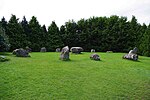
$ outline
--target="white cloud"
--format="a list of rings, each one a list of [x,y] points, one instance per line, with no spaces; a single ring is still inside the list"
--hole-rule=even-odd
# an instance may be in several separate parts
[[[48,26],[54,19],[58,26],[59,26],[63,24],[70,19],[79,20],[82,18],[88,18],[94,16],[110,16],[112,15],[127,16],[129,19],[133,16],[131,15],[135,15],[139,22],[142,23],[147,23],[147,25],[150,21],[150,9],[149,4],[150,6],[150,0],[0,0],[0,17],[3,16],[4,16],[8,21],[11,15],[11,14],[15,14],[16,16],[22,20],[22,17],[25,15],[28,21],[33,15],[37,17],[39,22],[42,24],[46,24]]]

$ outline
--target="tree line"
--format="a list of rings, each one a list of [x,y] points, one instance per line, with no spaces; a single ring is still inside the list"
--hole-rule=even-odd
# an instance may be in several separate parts
[[[11,51],[17,48],[25,48],[26,46],[30,47],[33,51],[40,51],[41,46],[42,47],[46,47],[48,52],[49,51],[55,51],[56,48],[61,48],[66,45],[70,47],[77,46],[83,47],[85,52],[86,51],[90,51],[91,49],[95,49],[96,51],[103,52],[109,51],[120,52],[127,52],[135,47],[139,48],[139,54],[142,55],[146,56],[150,56],[150,24],[148,25],[145,24],[141,25],[137,20],[135,16],[132,16],[132,19],[128,21],[126,17],[120,17],[116,15],[115,15],[108,17],[92,17],[88,19],[80,19],[79,21],[75,22],[74,20],[70,20],[63,25],[59,28],[55,22],[54,20],[50,25],[49,24],[48,29],[47,29],[45,25],[40,25],[40,24],[35,16],[31,16],[33,17],[28,22],[24,16],[21,22],[15,15],[14,16],[13,14],[8,22],[7,22],[5,18],[3,17],[0,22],[0,50],[6,50],[5,47],[9,47],[9,51]],[[9,46],[7,45],[5,44],[9,44]]]

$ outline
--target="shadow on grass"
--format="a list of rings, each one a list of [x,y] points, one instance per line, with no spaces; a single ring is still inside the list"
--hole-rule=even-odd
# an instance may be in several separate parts
[[[106,61],[102,60],[90,60],[93,62],[99,62],[99,63],[103,62],[104,63]]]
[[[0,52],[0,55],[5,56],[11,57],[22,58],[32,58],[30,57],[16,57],[18,56],[11,54],[13,53],[7,52]]]
[[[70,52],[71,55],[84,55],[86,53],[82,52],[78,54],[79,53],[74,53]]]
[[[149,60],[150,58],[150,57],[145,57],[143,58],[139,57],[140,60]]]
[[[132,62],[140,62],[142,61],[136,60],[126,59],[122,59],[124,60]]]
[[[0,52],[0,55],[8,56],[12,56],[14,55],[9,52]]]

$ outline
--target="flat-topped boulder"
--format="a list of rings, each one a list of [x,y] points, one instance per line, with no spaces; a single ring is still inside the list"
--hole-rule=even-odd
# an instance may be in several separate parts
[[[42,47],[40,51],[41,52],[46,52],[47,51],[45,47]]]
[[[13,54],[17,56],[18,57],[30,57],[29,52],[21,48],[19,49],[15,49],[13,52]]]
[[[106,53],[113,53],[113,51],[106,51]]]
[[[83,48],[81,47],[72,47],[70,50],[72,53],[79,54],[83,51]]]
[[[94,53],[95,54],[91,54],[90,59],[93,60],[99,61],[100,60],[100,56],[98,54]]]
[[[62,48],[60,56],[60,60],[65,60],[63,61],[70,60],[69,57],[69,48],[70,47],[66,46]]]

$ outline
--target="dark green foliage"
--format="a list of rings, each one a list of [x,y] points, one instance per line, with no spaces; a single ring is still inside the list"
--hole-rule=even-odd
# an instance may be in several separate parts
[[[139,47],[140,47],[141,54],[145,56],[149,56],[150,58],[150,23],[147,29],[143,35],[142,40],[141,38],[141,43]]]
[[[127,21],[127,18],[125,17],[121,17],[114,15],[108,18],[106,17],[93,17],[86,20],[84,19],[79,20],[77,23],[73,21],[70,21],[65,24],[65,26],[62,26],[60,30],[63,34],[62,38],[63,37],[64,37],[63,41],[65,45],[74,46],[80,46],[84,48],[84,51],[90,51],[90,49],[96,49],[96,51],[106,51],[123,52],[127,52],[131,49],[135,47],[139,47],[142,42],[143,42],[141,39],[142,36],[145,40],[146,41],[144,42],[149,41],[147,36],[143,37],[143,32],[144,34],[146,30],[146,26],[144,23],[143,26],[138,23],[136,18],[135,17],[134,15],[131,20],[132,21]],[[139,54],[144,55],[144,53],[148,52],[149,50],[146,50],[146,46],[148,48],[148,44],[144,43],[145,45],[145,49],[146,51],[143,50],[138,52]]]
[[[26,36],[25,40],[26,42],[26,46],[31,46],[30,38],[31,34],[30,35],[31,31],[32,30],[30,30],[28,21],[27,21],[25,16],[23,16],[23,21],[22,19],[21,23],[23,30],[23,32]]]
[[[47,43],[48,47],[48,50],[53,51],[55,51],[56,48],[59,48],[64,46],[61,38],[60,39],[61,36],[59,30],[59,29],[54,21],[52,23],[48,28],[48,39]]]
[[[41,26],[37,20],[37,19],[34,15],[31,20],[29,22],[30,33],[28,34],[30,34],[29,39],[31,43],[31,45],[30,46],[33,51],[40,51],[41,46],[42,47],[45,47],[46,46],[45,41],[47,36],[44,35],[46,35],[45,31]]]
[[[63,24],[60,28],[60,38],[63,43],[63,44],[67,44],[66,38],[67,36],[68,35],[64,33],[66,33],[66,29],[64,25]]]
[[[42,26],[40,26],[38,21],[37,21],[36,17],[33,16],[31,20],[29,21],[29,25],[31,32],[29,33],[30,35],[29,40],[30,40],[32,44],[29,46],[33,49],[32,50],[36,51],[40,51],[41,46],[40,45],[40,39],[41,41],[40,34],[41,30],[40,27]]]
[[[5,51],[9,50],[10,45],[9,42],[8,36],[5,34],[5,30],[2,26],[0,22],[0,51]]]
[[[24,33],[23,27],[21,25],[18,21],[20,19],[17,19],[15,15],[12,15],[9,21],[8,26],[7,33],[6,33],[9,37],[9,41],[11,45],[10,49],[11,51],[18,48],[22,48],[26,46],[26,35]]]
[[[0,22],[2,27],[3,27],[6,32],[7,29],[7,22],[4,17],[3,17]]]
[[[49,34],[48,33],[45,25],[44,24],[41,28],[42,34],[41,35],[41,39],[42,45],[40,46],[45,47],[46,47],[46,48],[49,52],[49,49],[48,49],[50,45],[49,45],[48,41],[49,37]]]
[[[65,25],[66,31],[64,32],[66,32],[64,37],[63,35],[63,39],[66,46],[67,45],[70,47],[74,46],[78,46],[81,45],[77,42],[79,42],[78,34],[77,29],[78,31],[77,26],[77,25],[74,21],[70,21],[66,23]]]
[[[100,51],[107,52],[105,51],[124,52],[129,52],[129,50],[135,48],[133,47],[138,47],[139,49],[138,54],[142,55],[149,56],[149,28],[144,23],[143,25],[139,24],[135,16],[132,16],[132,18],[129,22],[126,17],[120,17],[115,15],[108,17],[92,17],[88,19],[82,19],[76,22],[74,20],[70,20],[63,25],[59,29],[54,21],[51,24],[48,28],[48,32],[45,25],[41,26],[35,16],[33,16],[29,22],[26,19],[24,15],[23,19],[21,23],[18,22],[18,20],[15,15],[12,15],[12,16],[7,24],[7,22],[4,17],[2,18],[1,23],[3,28],[10,39],[11,49],[12,50],[15,48],[24,48],[28,45],[32,50],[33,51],[40,51],[41,46],[42,47],[46,47],[47,51],[55,51],[56,48],[61,48],[64,46],[70,46],[68,47],[78,46],[83,47],[84,51],[90,51],[91,49],[95,49],[96,51]]]

